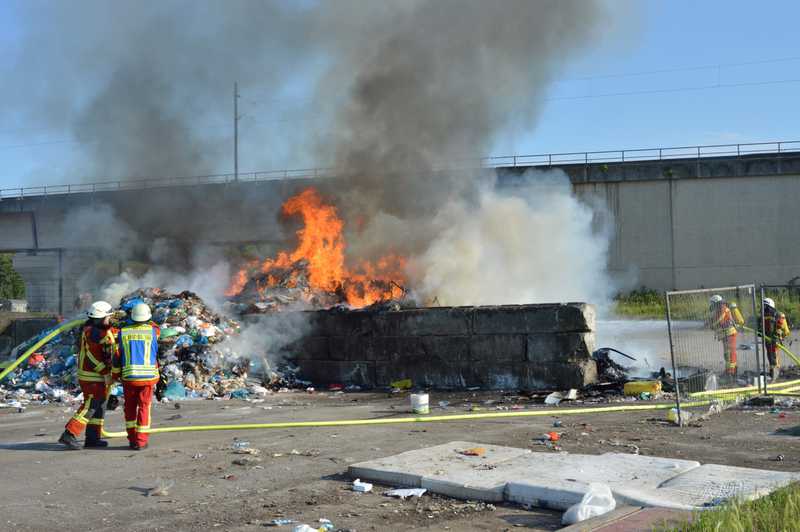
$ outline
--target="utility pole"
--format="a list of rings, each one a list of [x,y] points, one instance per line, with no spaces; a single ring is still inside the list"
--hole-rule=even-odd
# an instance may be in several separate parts
[[[234,151],[233,155],[234,159],[234,181],[238,182],[239,173],[238,172],[238,124],[239,120],[238,109],[238,101],[239,97],[238,90],[238,82],[234,82],[234,89],[233,101],[234,107]]]

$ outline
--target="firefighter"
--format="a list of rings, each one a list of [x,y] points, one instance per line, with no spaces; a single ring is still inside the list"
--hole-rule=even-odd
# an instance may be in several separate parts
[[[116,348],[116,336],[118,331],[109,324],[113,306],[104,301],[97,301],[92,304],[88,313],[88,319],[81,329],[79,337],[79,345],[77,369],[77,376],[83,395],[83,403],[66,425],[64,432],[58,440],[72,450],[81,449],[77,439],[85,429],[86,431],[85,447],[106,447],[108,442],[101,439],[106,401],[111,380],[110,374],[111,364]]]
[[[764,333],[765,346],[770,366],[770,376],[774,381],[779,377],[780,369],[779,345],[782,345],[784,339],[789,336],[790,330],[784,313],[777,311],[774,300],[770,298],[763,298],[763,305]]]
[[[118,347],[113,367],[113,375],[121,381],[123,387],[124,403],[124,413],[130,449],[139,450],[146,448],[148,444],[148,434],[150,427],[150,412],[154,388],[159,379],[159,371],[157,362],[159,330],[158,326],[151,322],[151,310],[146,303],[138,303],[131,310],[130,316],[132,323],[121,328],[118,335]]]
[[[710,322],[710,327],[714,330],[716,339],[722,342],[726,376],[732,379],[735,378],[737,371],[737,335],[736,322],[730,308],[720,295],[713,295],[709,301],[709,307],[711,315]]]

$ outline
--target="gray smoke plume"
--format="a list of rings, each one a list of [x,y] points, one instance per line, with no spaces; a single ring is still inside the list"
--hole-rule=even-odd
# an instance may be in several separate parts
[[[549,83],[568,60],[596,39],[605,15],[600,2],[580,0],[509,0],[495,3],[482,0],[421,0],[409,2],[338,2],[330,28],[337,33],[331,41],[334,48],[334,67],[328,79],[337,87],[352,79],[349,98],[336,117],[337,140],[331,147],[337,164],[348,176],[341,193],[348,219],[363,218],[358,235],[351,235],[357,255],[376,253],[390,243],[406,253],[420,251],[428,242],[430,220],[453,199],[469,199],[476,194],[476,171],[434,172],[439,167],[478,167],[477,157],[488,152],[496,135],[504,128],[522,123],[528,128],[536,122]],[[355,6],[361,7],[357,18],[352,17]]]
[[[22,3],[25,36],[16,76],[5,76],[14,111],[0,111],[55,127],[68,127],[84,144],[82,173],[97,177],[188,175],[230,170],[230,87],[235,79],[244,87],[262,87],[262,103],[288,95],[309,97],[309,103],[286,127],[250,140],[251,163],[268,165],[274,154],[306,153],[311,145],[317,166],[335,166],[345,176],[323,187],[334,195],[345,219],[351,259],[371,258],[390,251],[409,254],[417,289],[427,300],[442,295],[453,303],[495,302],[497,297],[477,288],[483,268],[514,283],[528,283],[521,292],[533,303],[557,296],[541,288],[542,253],[562,253],[547,265],[574,259],[574,272],[604,268],[606,264],[591,263],[576,250],[600,242],[591,259],[603,262],[605,235],[586,232],[586,213],[577,202],[562,201],[562,216],[577,218],[567,243],[529,236],[552,226],[552,220],[537,228],[537,213],[549,206],[527,195],[521,203],[496,195],[492,174],[478,170],[477,157],[490,151],[493,141],[509,127],[533,129],[550,83],[569,60],[598,41],[609,17],[603,0],[422,0],[298,2],[232,0],[228,1],[113,2],[82,0],[73,3]],[[169,230],[169,238],[190,247],[200,224],[212,224],[171,207],[172,197],[153,198],[145,195],[132,214],[126,205],[126,221],[149,241]],[[455,279],[435,273],[471,247],[452,248],[452,242],[471,238],[470,230],[481,239],[503,238],[500,257],[482,251],[484,262],[465,259],[471,270]],[[490,209],[504,210],[515,216],[499,226]],[[560,189],[553,201],[571,197],[568,185]],[[598,293],[589,289],[573,297],[589,299]],[[190,191],[187,196],[203,202],[203,191]],[[489,239],[473,249],[492,250]],[[519,249],[536,246],[536,252],[520,253]]]
[[[275,164],[273,157],[293,151],[286,140],[293,135],[273,127],[246,131],[257,118],[275,119],[269,108],[287,84],[304,74],[303,67],[315,40],[309,38],[316,17],[292,2],[236,0],[222,2],[203,0],[173,0],[161,2],[82,0],[63,2],[33,0],[18,3],[20,42],[18,58],[5,74],[1,92],[7,105],[0,111],[3,123],[25,122],[28,127],[70,133],[78,142],[74,164],[64,170],[61,181],[188,176],[233,171],[231,156],[233,83],[238,80],[242,88],[242,127],[248,142],[241,147],[248,164]],[[53,180],[53,171],[29,179]]]

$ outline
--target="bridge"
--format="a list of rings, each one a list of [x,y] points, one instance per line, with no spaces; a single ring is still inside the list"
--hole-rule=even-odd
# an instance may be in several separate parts
[[[800,222],[792,215],[800,194],[800,141],[508,156],[454,162],[441,171],[480,166],[497,169],[500,186],[511,187],[537,177],[531,170],[560,169],[569,177],[576,195],[596,207],[598,221],[612,215],[615,230],[609,252],[609,268],[614,276],[637,279],[637,285],[658,289],[678,289],[737,284],[752,281],[780,284],[800,274],[800,248],[793,246],[800,229]],[[81,286],[120,272],[131,260],[143,261],[149,251],[134,241],[134,234],[148,241],[168,238],[182,253],[191,253],[198,243],[225,248],[255,245],[268,252],[286,244],[291,237],[275,220],[284,199],[310,183],[323,189],[334,184],[338,173],[333,169],[301,169],[250,173],[103,182],[0,189],[0,251],[15,253],[14,265],[26,280],[31,308],[67,312]],[[117,253],[100,252],[119,243]],[[93,229],[94,221],[104,229]]]

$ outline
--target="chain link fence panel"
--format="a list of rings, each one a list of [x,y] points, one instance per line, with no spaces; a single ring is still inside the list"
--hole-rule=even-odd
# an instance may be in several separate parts
[[[758,332],[765,331],[761,338],[763,359],[762,364],[767,374],[767,380],[771,382],[783,382],[800,377],[800,340],[800,335],[794,329],[800,322],[800,285],[792,284],[785,285],[761,285],[760,290],[761,309],[764,315],[759,317]],[[765,300],[773,305],[764,304]]]
[[[757,334],[760,317],[756,305],[756,285],[744,285],[732,287],[666,292],[666,302],[672,361],[678,403],[718,397],[726,398],[734,390],[760,383],[759,378],[762,373],[762,351]]]

